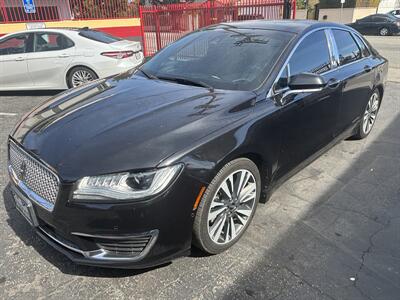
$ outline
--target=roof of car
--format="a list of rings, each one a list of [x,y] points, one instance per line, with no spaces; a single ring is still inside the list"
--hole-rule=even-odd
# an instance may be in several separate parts
[[[311,20],[251,20],[249,21],[244,21],[228,23],[223,23],[216,25],[223,25],[232,26],[237,28],[250,29],[255,29],[276,30],[285,31],[295,33],[301,33],[315,28],[324,27],[339,27],[348,28],[343,25],[335,23],[329,22],[323,22]]]

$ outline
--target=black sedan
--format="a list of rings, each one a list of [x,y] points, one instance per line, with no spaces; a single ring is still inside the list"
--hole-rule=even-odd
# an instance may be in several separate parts
[[[389,14],[374,14],[360,19],[353,23],[347,25],[357,30],[362,34],[367,35],[381,35],[379,36],[395,35],[400,33],[400,20],[393,15]]]
[[[65,92],[47,101],[26,115],[11,133],[9,140],[9,169],[13,194],[16,206],[43,239],[77,263],[110,267],[143,268],[167,262],[190,251],[193,244],[209,254],[220,253],[235,244],[242,236],[252,220],[258,203],[266,201],[277,186],[337,142],[348,137],[365,138],[370,132],[376,119],[384,91],[388,67],[387,60],[381,56],[353,29],[337,24],[306,21],[248,21],[211,26],[190,34],[168,46],[139,68],[112,78],[99,80]]]

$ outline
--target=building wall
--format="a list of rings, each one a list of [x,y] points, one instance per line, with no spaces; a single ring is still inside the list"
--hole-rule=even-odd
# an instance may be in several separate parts
[[[307,19],[307,11],[304,9],[297,9],[296,12],[296,19]]]
[[[321,20],[346,24],[347,23],[351,23],[366,16],[376,13],[376,8],[370,7],[360,7],[358,8],[343,8],[342,14],[340,8],[320,9],[319,12],[319,20]],[[324,19],[324,17],[325,16],[328,18]]]

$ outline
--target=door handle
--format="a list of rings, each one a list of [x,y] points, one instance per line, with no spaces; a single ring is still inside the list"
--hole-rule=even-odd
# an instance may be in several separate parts
[[[60,54],[59,57],[62,58],[66,58],[70,56],[67,54]]]
[[[364,67],[364,71],[368,73],[369,72],[372,70],[372,67],[368,65],[365,65]]]
[[[14,61],[24,61],[24,57],[18,57],[14,59],[16,60]]]
[[[334,88],[338,87],[341,81],[334,78],[330,78],[332,79],[329,79],[327,83],[327,87],[330,88],[334,89]]]

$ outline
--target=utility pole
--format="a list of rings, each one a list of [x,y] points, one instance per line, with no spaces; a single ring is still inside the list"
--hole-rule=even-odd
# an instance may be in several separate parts
[[[340,23],[343,23],[343,8],[345,1],[346,0],[341,0],[341,4],[340,15]]]

